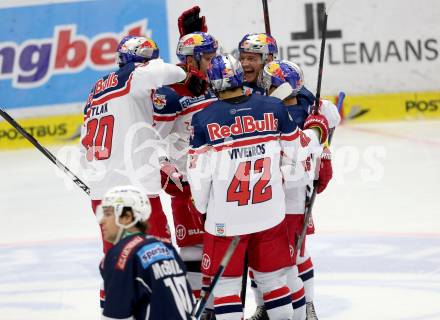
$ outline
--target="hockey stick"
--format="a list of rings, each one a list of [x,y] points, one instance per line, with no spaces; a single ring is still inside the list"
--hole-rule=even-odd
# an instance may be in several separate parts
[[[317,193],[317,184],[318,180],[315,180],[313,184],[314,188],[304,216],[304,222],[303,227],[301,231],[301,234],[297,242],[296,248],[299,253],[300,251],[306,235],[308,225],[310,221],[312,215],[312,211],[313,205],[314,204]],[[340,92],[338,98],[337,107],[338,111],[340,111],[345,97],[345,93],[344,92]],[[329,144],[330,145],[334,132],[335,127],[329,134],[328,142]]]
[[[270,23],[269,16],[267,0],[262,0],[263,8],[264,17],[265,29],[266,34],[271,35]]]
[[[315,102],[311,114],[318,114],[320,99],[321,87],[323,67],[324,56],[325,50],[325,46],[327,23],[327,14],[324,6],[323,15],[322,32],[322,36],[320,52],[318,74],[318,79],[316,91]],[[313,191],[305,213],[304,217],[304,221],[301,233],[296,245],[297,251],[300,251],[306,234],[307,228],[311,216],[312,208],[316,197],[317,181],[316,179],[313,183]]]
[[[246,301],[247,288],[248,276],[248,271],[249,273],[248,266],[248,255],[246,251],[245,255],[243,273],[242,280],[242,284],[241,291],[240,295],[243,308],[243,310],[245,309]]]
[[[199,319],[214,288],[229,262],[240,240],[240,236],[235,236],[226,251],[222,259],[219,267],[217,271],[211,281],[209,288],[205,291],[203,291],[199,300],[193,310],[192,314],[197,320]]]
[[[53,163],[67,175],[71,178],[73,182],[77,185],[88,195],[90,195],[90,190],[88,186],[79,178],[73,173],[62,163],[48,150],[43,146],[31,135],[12,118],[4,109],[0,107],[0,115],[20,133],[41,152]]]
[[[323,70],[324,55],[325,51],[325,46],[327,30],[327,20],[328,16],[326,12],[324,7],[323,15],[322,32],[322,37],[321,44],[319,61],[318,78],[317,86],[316,91],[315,102],[312,113],[315,114],[319,113],[318,112],[320,99],[321,90],[321,86]]]
[[[345,98],[345,93],[341,91],[338,96],[337,105],[337,109],[340,114],[340,112],[342,107],[343,101]],[[330,145],[331,143],[335,128],[331,128],[330,131],[328,139],[328,144]]]

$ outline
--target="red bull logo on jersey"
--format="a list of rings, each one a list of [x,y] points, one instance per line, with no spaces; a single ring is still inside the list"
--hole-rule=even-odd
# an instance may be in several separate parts
[[[77,25],[73,24],[54,26],[52,37],[41,39],[29,39],[23,43],[5,42],[0,42],[0,79],[12,79],[12,86],[18,88],[27,88],[43,86],[53,75],[75,73],[79,72],[88,67],[98,70],[104,70],[115,67],[117,46],[123,35],[144,35],[146,31],[146,18],[121,28],[120,33],[102,33],[90,38],[77,33]],[[112,85],[108,83],[102,85]],[[146,46],[151,45],[147,42]]]
[[[100,78],[96,83],[94,91],[95,94],[98,94],[103,91],[109,88],[116,87],[118,84],[118,77],[116,73],[114,72],[112,72],[106,79]]]
[[[235,121],[231,126],[225,125],[221,126],[220,124],[216,123],[209,123],[207,127],[209,135],[211,141],[227,138],[233,135],[236,136],[257,132],[265,132],[276,131],[278,127],[278,120],[275,118],[273,113],[265,113],[262,120],[256,120],[252,115],[244,116],[239,116],[235,117]]]
[[[154,92],[152,96],[153,100],[153,103],[156,108],[160,110],[164,108],[165,107],[167,102],[166,97],[166,95],[159,94],[155,93]]]

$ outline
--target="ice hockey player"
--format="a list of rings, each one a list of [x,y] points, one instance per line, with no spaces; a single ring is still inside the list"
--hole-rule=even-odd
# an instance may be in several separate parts
[[[265,94],[265,89],[258,86],[258,79],[265,64],[277,58],[278,51],[277,42],[273,37],[264,33],[252,33],[250,34],[246,34],[239,43],[238,48],[241,63],[243,67],[245,75],[245,81],[244,86],[246,95],[254,92],[262,94]],[[303,87],[298,94],[298,98],[302,104],[313,105],[315,99],[313,94],[304,87]]]
[[[229,264],[214,290],[214,306],[217,319],[242,319],[243,313],[240,294],[245,251],[248,252],[249,265],[262,292],[267,313],[271,319],[293,319],[291,292],[287,285],[287,269],[293,265],[285,219],[285,203],[281,171],[281,163],[284,171],[307,159],[312,151],[309,145],[318,145],[326,139],[328,131],[325,118],[320,115],[310,115],[303,127],[320,129],[311,131],[312,137],[308,139],[296,125],[279,99],[254,94],[249,96],[243,95],[244,72],[239,62],[230,55],[214,57],[208,70],[209,81],[220,99],[193,116],[190,156],[188,163],[188,178],[196,208],[205,215],[202,272],[212,277],[233,235],[241,235],[241,240]],[[308,176],[307,168],[297,165],[298,169]]]
[[[309,106],[300,104],[297,98],[297,95],[303,86],[304,80],[302,69],[294,63],[284,60],[275,60],[265,65],[259,80],[259,85],[266,90],[267,94],[281,99],[286,107],[290,115],[300,128],[303,128],[305,120],[309,116],[310,110]],[[289,275],[288,279],[293,287],[302,292],[302,298],[304,298],[303,284],[305,289],[305,299],[307,303],[307,319],[317,319],[316,313],[314,309],[313,300],[314,291],[313,282],[313,266],[311,258],[305,247],[305,242],[304,240],[302,251],[298,252],[296,258],[297,264]],[[304,223],[304,213],[306,205],[307,190],[311,190],[306,183],[285,189],[286,197],[286,219],[290,233],[296,243],[301,233],[301,230]],[[321,193],[326,187],[332,176],[331,155],[329,148],[325,147],[319,161],[318,193]],[[336,107],[329,100],[322,100],[320,107],[319,112],[325,116],[328,121],[330,129],[336,127],[340,121],[340,116]],[[298,300],[296,307],[303,310],[304,300]],[[301,278],[298,278],[298,269]]]
[[[266,94],[266,90],[260,85],[258,80],[261,76],[265,64],[272,61],[277,58],[278,50],[276,40],[271,36],[264,33],[253,33],[249,34],[246,34],[239,43],[238,48],[240,60],[244,70],[245,76],[245,81],[244,86],[246,95],[252,94],[250,93]],[[262,298],[262,294],[258,289],[255,282],[253,280],[253,272],[250,273],[252,291],[253,290],[256,299],[257,307],[255,314],[250,320],[263,320],[267,319],[267,314],[264,308],[264,302]],[[303,86],[297,96],[300,104],[308,110],[314,104],[315,98],[311,92],[304,87]],[[307,268],[306,273],[309,275],[311,271],[313,274],[313,268]]]
[[[82,160],[85,172],[91,191],[92,207],[95,212],[98,205],[107,189],[119,185],[133,184],[141,188],[145,194],[149,196],[152,211],[149,223],[151,227],[150,234],[160,237],[166,238],[170,237],[165,216],[158,195],[161,189],[159,163],[156,151],[156,143],[158,139],[153,128],[153,114],[152,91],[163,85],[174,83],[183,80],[186,76],[185,72],[180,68],[174,65],[165,63],[159,58],[159,49],[153,40],[145,37],[125,36],[118,45],[117,52],[118,70],[107,75],[97,81],[90,93],[84,111],[84,123],[82,128],[81,141]],[[104,253],[111,247],[110,243],[104,241]]]
[[[162,183],[166,192],[171,195],[171,203],[177,244],[180,248],[180,253],[186,265],[190,282],[195,296],[199,298],[202,285],[201,265],[203,234],[203,224],[199,221],[199,216],[191,202],[191,194],[186,175],[187,152],[189,144],[191,117],[197,112],[201,110],[217,99],[213,93],[208,90],[208,84],[206,76],[206,71],[211,59],[216,53],[218,47],[217,42],[212,36],[204,32],[195,32],[183,35],[178,42],[176,52],[180,61],[180,65],[186,72],[186,77],[184,81],[164,87],[156,91],[154,95],[154,112],[155,128],[162,138],[166,140],[168,148],[165,153],[166,158],[162,162]],[[167,177],[173,175],[178,177],[181,188],[172,180]]]
[[[143,191],[133,186],[118,186],[109,190],[104,196],[97,215],[100,220],[104,239],[114,245],[107,253],[99,266],[104,283],[104,294],[101,298],[102,319],[132,319],[136,320],[155,319],[192,319],[191,314],[195,302],[187,279],[184,265],[175,249],[169,242],[163,242],[154,237],[147,235],[148,227],[147,221],[151,212],[151,207],[149,199]]]

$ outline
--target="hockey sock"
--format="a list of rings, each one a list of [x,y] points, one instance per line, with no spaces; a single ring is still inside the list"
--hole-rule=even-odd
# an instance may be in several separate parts
[[[314,295],[314,270],[312,261],[310,256],[306,250],[303,258],[298,254],[297,261],[299,276],[303,282],[305,292],[306,302],[313,301]]]
[[[304,288],[302,287],[301,289],[291,294],[292,300],[292,304],[294,312],[293,320],[302,320],[306,319],[306,304]]]
[[[287,274],[287,283],[290,290],[291,291],[292,305],[294,311],[293,315],[293,320],[304,320],[306,317],[306,305],[304,288],[302,280],[298,277],[298,270],[297,266],[292,266],[294,267],[289,268]]]
[[[201,263],[201,261],[184,261],[187,271],[187,278],[193,291],[193,293],[196,299],[199,299],[201,291],[202,285]]]
[[[270,319],[291,319],[293,311],[292,308],[292,303],[290,289],[286,286],[279,288],[269,292],[264,293],[263,296],[265,308]]]
[[[241,320],[243,317],[243,310],[241,300],[239,295],[233,295],[229,296],[215,297],[214,300],[214,307],[215,311],[216,319],[221,320]]]
[[[253,272],[250,269],[249,272],[249,277],[251,281],[251,287],[254,294],[255,299],[257,306],[262,306],[264,305],[263,294],[259,288],[258,288],[254,278]]]

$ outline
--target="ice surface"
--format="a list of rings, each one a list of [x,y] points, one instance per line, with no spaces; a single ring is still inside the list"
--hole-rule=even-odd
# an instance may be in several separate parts
[[[315,305],[320,319],[384,319],[391,320],[440,319],[440,204],[438,200],[440,175],[440,121],[420,121],[362,125],[344,125],[337,129],[333,142],[335,177],[325,192],[317,197],[314,214],[317,233],[307,240],[315,266]],[[87,197],[82,190],[60,178],[63,174],[55,171],[54,166],[35,149],[0,153],[0,319],[16,320],[33,319],[97,319],[99,315],[98,294],[100,279],[97,267],[101,256],[98,228]],[[248,289],[246,315],[252,314],[254,307],[252,292]],[[164,194],[163,198],[166,211],[170,212],[169,200]]]

